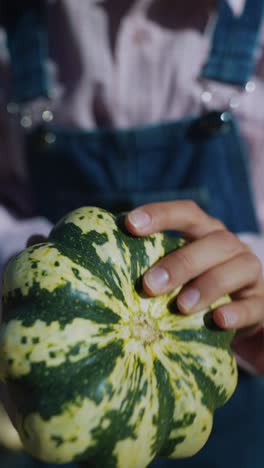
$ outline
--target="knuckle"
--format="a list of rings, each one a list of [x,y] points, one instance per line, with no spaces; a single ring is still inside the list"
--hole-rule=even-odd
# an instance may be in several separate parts
[[[186,208],[189,212],[191,212],[195,219],[199,218],[202,214],[203,216],[203,212],[199,206],[195,201],[191,200],[185,200]]]
[[[222,230],[226,231],[227,229],[223,222],[216,218],[209,216],[208,217],[209,221],[210,219],[210,224],[212,228],[212,230],[217,231],[222,231]]]
[[[246,243],[240,240],[240,243],[243,248],[244,251],[252,253],[252,251],[249,245]]]
[[[209,298],[209,304],[224,294],[228,292],[230,286],[227,275],[226,275],[221,272],[217,269],[212,269],[208,272],[203,275],[201,279],[201,282],[199,285],[199,289],[203,291],[203,296]],[[198,282],[200,283],[199,279]]]
[[[177,252],[177,261],[178,263],[187,275],[189,276],[193,275],[195,268],[194,262],[191,256],[183,249],[182,249]]]
[[[240,318],[240,322],[241,326],[242,326],[251,322],[250,319],[252,312],[252,310],[250,306],[248,301],[244,301],[241,305],[240,303],[240,312],[239,316]]]
[[[251,252],[245,252],[243,255],[245,262],[246,265],[249,269],[250,267],[251,272],[255,279],[262,275],[262,265],[258,257]]]
[[[186,200],[185,203],[185,209],[187,214],[188,212],[188,226],[186,226],[186,232],[189,231],[191,232],[196,230],[199,226],[206,224],[207,216],[205,213],[195,201],[191,200]]]
[[[221,244],[227,252],[231,252],[232,253],[242,249],[241,248],[240,243],[237,236],[230,231],[228,230],[219,230],[221,231],[216,231],[215,235],[217,239]]]
[[[209,273],[205,276],[207,276],[206,281],[206,289],[211,292],[217,290],[219,295],[226,290],[227,285],[225,280],[226,276],[224,275],[219,275],[219,271],[218,273],[216,269],[211,269]]]

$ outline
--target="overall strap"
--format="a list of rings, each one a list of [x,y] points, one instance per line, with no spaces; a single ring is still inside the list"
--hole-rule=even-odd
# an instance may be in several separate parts
[[[240,16],[235,16],[231,8],[226,0],[220,0],[219,12],[213,37],[211,51],[208,60],[203,69],[202,74],[203,78],[234,84],[240,86],[244,86],[251,77],[254,71],[259,43],[259,38],[264,10],[264,0],[246,0],[244,11]]]
[[[32,100],[38,97],[48,97],[50,85],[49,82],[49,74],[47,65],[48,55],[48,44],[45,1],[41,0],[31,0],[27,1],[21,0],[14,0],[9,2],[5,1],[1,11],[1,23],[6,30],[8,47],[11,59],[12,69],[12,97],[16,103],[21,103]]]

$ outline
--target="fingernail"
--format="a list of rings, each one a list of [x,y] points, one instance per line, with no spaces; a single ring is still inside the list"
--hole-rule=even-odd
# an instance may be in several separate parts
[[[164,288],[168,283],[169,281],[169,276],[168,272],[164,269],[160,267],[154,267],[146,274],[144,278],[147,285],[150,290],[154,292],[157,292]]]
[[[224,324],[227,328],[234,328],[236,325],[238,320],[236,312],[230,307],[220,307],[222,308],[218,310],[221,314]]]
[[[151,222],[151,218],[149,214],[141,210],[136,210],[129,213],[128,218],[131,224],[135,227],[140,229],[143,228],[147,227]]]
[[[197,304],[200,298],[200,293],[198,289],[192,288],[190,288],[181,293],[177,300],[178,304],[182,306],[186,311],[188,311]]]

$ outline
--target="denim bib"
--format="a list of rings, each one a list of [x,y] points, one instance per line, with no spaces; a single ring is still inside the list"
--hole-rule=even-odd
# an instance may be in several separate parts
[[[247,152],[235,118],[230,111],[223,110],[200,116],[194,115],[179,121],[125,130],[113,129],[103,129],[88,131],[57,128],[51,125],[36,129],[27,137],[27,154],[33,197],[36,203],[36,213],[47,217],[54,222],[68,211],[83,205],[96,205],[115,212],[126,211],[144,203],[165,200],[193,199],[208,213],[222,220],[232,232],[259,232],[250,183]],[[230,402],[216,413],[213,431],[207,444],[197,455],[190,459],[172,460],[158,459],[149,465],[153,468],[263,468],[264,458],[264,379],[250,376],[240,371],[238,387]],[[219,15],[213,38],[211,52],[202,73],[202,77],[244,86],[254,71],[256,51],[264,4],[263,0],[247,0],[244,12],[239,18],[235,18],[226,1],[222,0],[219,7]],[[35,94],[45,94],[47,81],[36,79],[32,88]],[[44,57],[45,50],[40,28],[38,37]],[[15,86],[19,100],[23,101],[21,86]],[[12,36],[12,52],[19,46]],[[37,69],[40,74],[43,61],[39,60]],[[30,60],[24,60],[24,65],[30,66]],[[16,71],[21,77],[21,69]],[[28,21],[32,21],[32,14]]]

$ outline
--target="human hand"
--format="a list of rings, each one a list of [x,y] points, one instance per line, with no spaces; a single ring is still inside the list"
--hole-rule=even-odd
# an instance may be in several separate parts
[[[155,266],[144,275],[143,286],[146,293],[151,296],[167,293],[179,286],[184,285],[176,300],[179,310],[184,314],[194,313],[204,309],[225,294],[230,294],[233,303],[220,306],[213,311],[213,317],[216,324],[223,329],[235,329],[239,331],[234,344],[234,350],[238,349],[241,354],[257,372],[264,373],[264,334],[260,338],[260,332],[264,324],[264,282],[261,263],[248,246],[226,228],[222,222],[208,215],[193,202],[189,200],[157,203],[145,205],[129,213],[126,218],[126,227],[133,235],[142,236],[165,230],[174,230],[182,232],[184,236],[193,241],[159,261]],[[254,336],[257,331],[257,336],[258,346]]]

